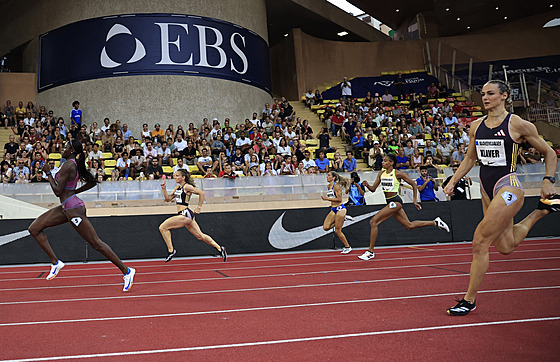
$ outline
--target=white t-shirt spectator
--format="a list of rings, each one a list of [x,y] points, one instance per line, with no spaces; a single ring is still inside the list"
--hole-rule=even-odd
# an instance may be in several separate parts
[[[179,167],[178,163],[177,165],[175,165],[173,170],[175,171],[173,172],[177,172],[179,169],[183,169],[189,171],[188,165],[184,164],[183,165],[182,167]]]
[[[244,139],[240,138],[239,137],[236,141],[236,147],[241,147],[248,144],[250,145],[251,144],[251,140],[250,139],[245,137]]]
[[[171,156],[171,150],[167,147],[164,152],[163,149],[160,147],[158,150],[158,156],[163,156],[163,159],[166,159]]]
[[[180,142],[176,141],[174,144],[176,150],[179,152],[183,151],[188,145],[187,141],[184,140],[184,139]]]
[[[314,160],[310,158],[308,162],[306,159],[304,159],[300,162],[302,162],[304,166],[304,169],[308,170],[307,169],[310,167],[316,167],[316,164]]]
[[[33,126],[33,125],[35,121],[35,119],[33,117],[27,118],[27,116],[24,120],[24,124],[29,126]]]
[[[387,102],[391,102],[393,101],[393,97],[390,93],[388,94],[383,94],[382,99],[382,101]]]
[[[352,95],[351,84],[349,81],[344,82],[344,80],[341,85],[342,95],[345,96],[350,96]]]
[[[144,156],[147,158],[151,157],[153,158],[157,157],[158,153],[156,149],[154,148],[153,148],[150,150],[147,149],[149,148],[144,148]]]
[[[91,160],[95,159],[99,160],[103,159],[103,154],[101,150],[98,150],[96,154],[93,150],[89,152],[89,159]]]
[[[125,162],[122,157],[117,160],[116,166],[120,168],[121,167],[130,168],[131,160],[129,159],[128,158]]]
[[[281,147],[283,146],[278,146],[277,149],[277,153],[283,156],[286,155],[290,155],[291,157],[291,148],[289,146]]]

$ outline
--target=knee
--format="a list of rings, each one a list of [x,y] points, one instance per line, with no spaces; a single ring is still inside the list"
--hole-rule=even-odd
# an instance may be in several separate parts
[[[28,227],[28,232],[33,236],[35,236],[39,234],[42,230],[33,223]]]
[[[328,231],[332,228],[326,225],[323,225],[323,226],[324,231]]]
[[[163,226],[165,225],[161,224],[159,227],[160,234],[161,233],[162,233],[168,230]]]
[[[410,223],[408,223],[404,225],[403,225],[407,231],[413,229],[412,224],[413,223],[408,222]]]
[[[370,227],[377,227],[379,223],[377,221],[374,217],[373,219],[371,219],[369,223],[370,223]]]
[[[489,247],[489,243],[487,243],[485,239],[481,238],[474,238],[472,245],[473,255],[479,255],[486,254],[488,251]]]
[[[95,238],[95,239],[89,242],[89,243],[93,250],[99,251],[103,249],[106,245],[106,244],[102,242],[99,238]]]

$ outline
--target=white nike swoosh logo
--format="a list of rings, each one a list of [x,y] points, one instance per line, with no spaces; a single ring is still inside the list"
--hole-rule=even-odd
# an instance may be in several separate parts
[[[271,228],[268,236],[269,242],[275,249],[289,249],[297,247],[312,241],[333,232],[334,228],[328,231],[325,231],[322,226],[320,226],[307,230],[295,232],[291,232],[284,229],[282,222],[285,212],[276,220],[276,221]],[[345,227],[361,221],[370,218],[379,212],[380,210],[354,217],[354,221],[345,220],[343,227]]]
[[[0,246],[4,245],[17,240],[25,237],[31,234],[26,230],[22,231],[5,235],[0,236]]]

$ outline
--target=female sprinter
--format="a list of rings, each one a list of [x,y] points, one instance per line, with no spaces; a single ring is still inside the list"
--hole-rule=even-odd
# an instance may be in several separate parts
[[[331,210],[324,220],[323,229],[327,231],[335,227],[335,232],[344,245],[344,247],[341,253],[346,254],[350,253],[352,249],[342,231],[342,227],[345,219],[353,220],[352,218],[346,215],[347,211],[346,207],[342,202],[342,188],[343,186],[347,194],[350,187],[350,181],[347,179],[342,177],[337,173],[333,171],[329,171],[326,176],[328,184],[327,196],[321,196],[322,200],[331,202]]]
[[[535,126],[515,115],[508,113],[505,107],[511,93],[507,84],[499,80],[491,80],[485,84],[481,92],[483,103],[488,115],[472,123],[470,131],[470,144],[464,160],[443,191],[447,194],[452,194],[454,186],[474,165],[478,158],[480,162],[480,179],[484,217],[475,230],[472,243],[473,255],[470,271],[470,282],[464,298],[455,306],[446,310],[449,315],[465,315],[476,308],[475,299],[478,290],[489,265],[489,247],[491,243],[501,254],[509,254],[520,244],[537,221],[551,212],[560,210],[560,196],[555,194],[554,186],[557,161],[555,153],[538,134]],[[514,226],[513,219],[524,203],[524,192],[515,172],[516,168],[516,160],[519,143],[528,142],[545,156],[546,172],[541,188],[541,199],[537,208],[522,221]]]
[[[185,227],[199,240],[201,240],[217,249],[220,253],[225,263],[227,256],[225,247],[219,245],[209,236],[203,233],[195,220],[195,214],[200,214],[201,208],[203,204],[205,195],[203,191],[195,187],[188,171],[180,169],[175,172],[175,179],[178,185],[173,190],[170,194],[167,194],[165,181],[161,183],[165,201],[169,202],[175,198],[176,200],[178,215],[170,217],[159,226],[159,230],[163,237],[168,249],[168,255],[164,262],[169,262],[177,252],[173,247],[170,229],[175,229]],[[190,198],[193,193],[199,195],[199,202],[197,208],[192,212],[188,207]]]
[[[421,210],[421,206],[417,202],[418,191],[416,183],[405,173],[394,168],[397,163],[396,157],[394,153],[390,153],[384,156],[382,163],[383,170],[379,172],[376,180],[372,186],[365,181],[362,184],[368,188],[371,192],[375,192],[378,186],[381,185],[386,199],[387,205],[376,214],[370,221],[371,228],[369,249],[363,254],[359,258],[366,261],[374,258],[374,248],[378,233],[378,225],[389,218],[394,216],[396,220],[408,230],[428,226],[436,226],[441,229],[449,232],[449,226],[438,217],[432,221],[422,221],[416,220],[411,222],[402,208],[403,202],[398,193],[402,179],[413,187],[413,203],[418,210]]]
[[[69,221],[80,236],[88,242],[93,249],[98,251],[119,268],[124,276],[124,292],[129,291],[133,283],[135,269],[126,267],[124,264],[109,246],[99,239],[95,230],[86,215],[86,209],[84,203],[76,195],[95,186],[97,182],[92,174],[86,169],[85,162],[86,157],[81,142],[74,140],[67,142],[61,156],[67,160],[53,178],[48,163],[44,164],[43,169],[55,194],[61,200],[61,205],[46,212],[37,218],[29,227],[29,232],[47,254],[53,264],[46,279],[51,280],[56,277],[59,272],[65,265],[62,261],[58,260],[44,232],[46,228],[62,224]],[[76,190],[76,188],[79,179],[85,184]]]

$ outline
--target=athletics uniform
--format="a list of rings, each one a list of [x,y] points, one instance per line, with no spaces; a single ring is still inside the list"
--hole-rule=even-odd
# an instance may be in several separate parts
[[[183,210],[179,211],[178,214],[186,217],[192,220],[194,220],[195,217],[193,212],[188,208],[191,195],[186,193],[183,188],[184,185],[175,191],[176,204],[185,206],[187,207]]]
[[[336,195],[334,189],[336,182],[333,182],[332,188],[328,189],[327,193],[327,197],[329,198],[333,198],[337,196]],[[335,214],[339,211],[346,208],[344,204],[339,205],[334,207],[331,207],[331,209]]]
[[[487,116],[482,120],[477,129],[475,135],[475,141],[477,156],[481,163],[480,170],[480,180],[484,193],[492,200],[502,187],[512,187],[524,190],[516,175],[516,162],[519,144],[512,139],[510,134],[509,127],[511,114],[508,114],[499,126],[491,129],[486,126],[484,122],[487,118]]]
[[[63,210],[67,210],[85,206],[84,202],[75,194],[66,199],[61,203]],[[79,179],[79,173],[76,168],[76,176],[73,180],[67,181],[66,185],[65,185],[64,189],[69,190],[75,190]],[[71,160],[76,164],[78,168],[76,160],[72,158]],[[59,173],[56,173],[55,180],[57,180]]]
[[[396,176],[396,170],[394,169],[389,173],[384,169],[381,178],[381,182],[382,190],[384,191],[387,204],[389,204],[392,202],[403,204],[403,202],[398,193],[400,186],[400,183]],[[391,197],[387,197],[385,193],[392,193],[394,192],[398,194]]]

